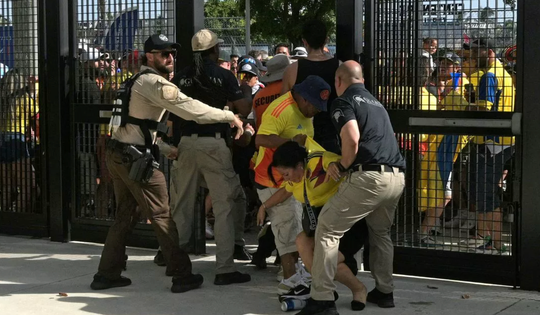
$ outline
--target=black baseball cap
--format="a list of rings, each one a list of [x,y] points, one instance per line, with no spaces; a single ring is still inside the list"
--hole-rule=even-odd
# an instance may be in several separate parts
[[[146,53],[150,52],[154,50],[164,50],[170,47],[175,49],[179,49],[181,46],[180,44],[169,41],[169,39],[163,34],[155,34],[153,35],[152,35],[145,41],[144,46],[144,52]]]
[[[299,94],[310,103],[315,107],[321,111],[326,112],[327,110],[327,103],[331,92],[331,88],[329,84],[320,77],[315,75],[309,75],[305,80],[300,83],[293,86],[293,90]]]
[[[250,73],[250,74],[258,77],[260,75],[259,70],[256,66],[256,65],[251,63],[245,62],[241,63],[240,63],[238,71],[238,73]]]

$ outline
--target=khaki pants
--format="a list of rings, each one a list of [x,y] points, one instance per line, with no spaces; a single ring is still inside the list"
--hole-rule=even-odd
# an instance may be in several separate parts
[[[275,244],[279,254],[282,255],[297,252],[296,242],[296,238],[302,230],[302,226],[301,222],[302,218],[302,205],[293,196],[283,202],[268,209],[267,212],[275,238]],[[264,203],[274,194],[279,190],[276,188],[257,189],[261,203]]]
[[[170,215],[170,209],[168,203],[168,196],[166,183],[164,175],[161,171],[156,170],[148,183],[144,184],[130,180],[128,176],[131,164],[122,162],[123,154],[109,150],[107,150],[106,155],[107,166],[113,180],[117,208],[115,221],[109,230],[98,269],[98,273],[107,278],[114,279],[119,277],[123,268],[126,238],[134,224],[133,220],[137,218],[136,210],[137,204],[141,213],[150,219],[167,264],[167,273],[180,277],[189,276],[192,272],[192,266],[189,256],[178,246],[178,236],[176,226]]]
[[[216,245],[216,274],[228,273],[236,271],[233,258],[235,239],[243,246],[243,234],[246,205],[246,199],[238,177],[233,168],[231,153],[224,140],[211,137],[186,136],[182,137],[178,147],[179,153],[178,160],[174,162],[171,171],[171,203],[172,215],[178,227],[179,235],[179,243],[181,247],[186,247],[192,234],[194,219],[194,209],[196,201],[197,192],[202,182],[206,183],[212,202],[215,219],[214,230]]]
[[[315,237],[314,260],[312,270],[313,280],[311,294],[314,300],[334,300],[333,292],[335,288],[334,279],[337,267],[339,242],[344,233],[350,229],[355,223],[365,217],[369,232],[370,250],[370,267],[378,290],[384,293],[393,292],[393,245],[390,235],[390,230],[394,220],[395,211],[404,187],[404,173],[400,172],[395,167],[393,172],[367,171],[360,171],[350,174],[340,186],[338,191],[323,208],[319,216]]]

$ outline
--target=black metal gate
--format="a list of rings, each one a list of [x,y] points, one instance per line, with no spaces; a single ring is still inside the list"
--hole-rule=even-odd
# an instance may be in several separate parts
[[[395,245],[395,273],[518,285],[517,209],[519,204],[520,172],[519,162],[512,153],[520,150],[520,114],[515,105],[515,84],[511,74],[515,75],[517,22],[515,3],[499,1],[485,1],[481,7],[479,1],[465,0],[427,1],[406,0],[380,1],[368,0],[366,4],[366,80],[370,90],[387,106],[402,152],[407,159],[406,188],[398,209],[392,234]],[[498,87],[489,86],[486,72],[494,72],[500,78]],[[504,96],[487,94],[501,89]],[[479,51],[494,55],[479,56]]]
[[[91,1],[73,1],[72,12],[77,12],[76,30],[71,35],[76,46],[73,57],[76,61],[71,74],[75,83],[70,86],[74,113],[73,119],[74,127],[74,186],[71,228],[71,239],[98,242],[104,242],[109,227],[115,219],[115,201],[112,181],[105,163],[105,142],[110,137],[108,125],[112,106],[119,85],[138,71],[141,65],[142,50],[144,42],[150,34],[159,33],[174,39],[174,2],[169,0],[157,1],[112,1],[102,2],[98,5]],[[147,222],[147,218],[141,218],[130,238],[130,244],[147,247],[158,247],[153,231]],[[165,158],[160,163],[165,174],[168,174],[168,162]]]
[[[38,6],[36,1],[4,1],[0,3],[1,22],[0,27],[0,92],[1,96],[0,108],[0,232],[42,236],[47,235],[47,213],[43,202],[46,186],[46,173],[43,167],[43,153],[40,134],[39,85],[38,41],[39,37],[38,24]]]

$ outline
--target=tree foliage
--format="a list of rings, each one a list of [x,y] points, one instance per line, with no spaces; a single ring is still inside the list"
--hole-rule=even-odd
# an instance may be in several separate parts
[[[240,11],[239,1],[235,0],[208,0],[204,6],[204,11],[205,17],[242,17],[245,15]]]
[[[335,0],[271,0],[259,1],[251,0],[251,15],[252,19],[251,30],[252,34],[275,42],[280,41],[290,42],[299,45],[301,44],[301,33],[304,22],[314,19],[319,19],[326,23],[330,34],[335,31]],[[245,2],[240,0],[240,8],[245,11]]]

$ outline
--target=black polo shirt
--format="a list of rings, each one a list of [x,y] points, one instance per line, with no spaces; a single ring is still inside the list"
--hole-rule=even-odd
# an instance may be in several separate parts
[[[386,110],[378,100],[365,88],[364,84],[353,84],[338,98],[332,103],[331,110],[332,120],[339,134],[344,125],[351,120],[356,120],[360,131],[360,140],[358,146],[358,152],[354,164],[361,164],[365,165],[372,164],[380,164],[405,169],[405,161],[400,152],[388,114]]]
[[[243,95],[236,78],[232,72],[220,67],[212,60],[204,58],[204,75],[207,79],[199,79],[198,81],[194,79],[196,72],[193,65],[183,70],[176,74],[172,81],[175,84],[180,88],[181,92],[210,106],[221,109],[225,107],[228,101],[233,102],[242,99]],[[230,124],[204,124],[200,125],[192,121],[188,121],[171,114],[170,120],[173,120],[173,143],[177,146],[182,135],[200,134],[201,135],[211,135],[220,132],[224,137]]]

